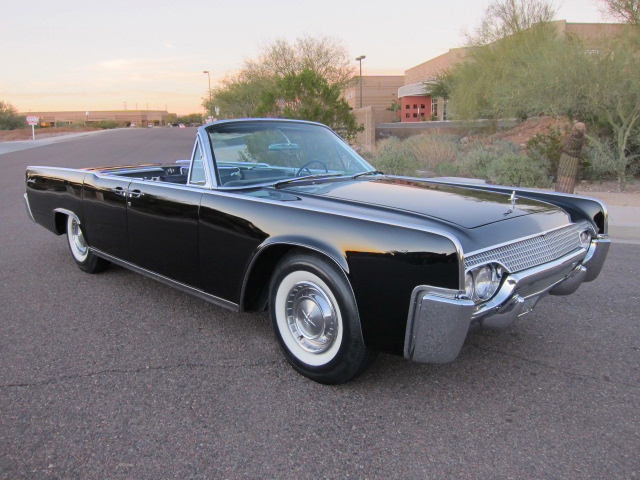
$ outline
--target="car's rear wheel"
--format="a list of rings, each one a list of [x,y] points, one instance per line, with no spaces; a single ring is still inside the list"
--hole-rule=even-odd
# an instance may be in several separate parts
[[[274,331],[287,359],[298,372],[317,382],[332,384],[343,383],[354,378],[365,370],[375,357],[375,352],[364,344],[355,300],[345,274],[338,266],[316,254],[298,251],[287,255],[277,266],[271,280],[269,308]]]
[[[69,249],[73,259],[80,269],[88,273],[98,273],[105,270],[111,263],[97,256],[90,250],[88,245],[85,240],[83,232],[79,221],[74,217],[69,215],[67,219],[67,237]]]

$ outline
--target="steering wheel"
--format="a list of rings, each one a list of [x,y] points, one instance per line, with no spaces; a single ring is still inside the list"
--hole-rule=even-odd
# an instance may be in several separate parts
[[[296,177],[302,176],[301,175],[301,173],[306,170],[310,176],[312,174],[309,168],[308,167],[313,164],[320,164],[324,169],[326,174],[327,172],[328,174],[328,169],[327,165],[323,162],[319,160],[312,160],[305,163],[305,164],[300,167],[296,173]]]

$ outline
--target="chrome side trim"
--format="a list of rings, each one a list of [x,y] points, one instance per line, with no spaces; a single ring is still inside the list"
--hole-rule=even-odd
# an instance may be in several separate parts
[[[174,280],[126,261],[113,256],[94,248],[90,246],[90,251],[96,255],[109,261],[167,285],[173,287],[219,306],[235,311],[239,311],[239,305],[235,303],[215,296],[198,289]]]
[[[27,170],[30,169],[38,169],[57,170],[64,171],[83,172],[85,173],[93,171],[97,171],[93,169],[79,168],[58,167],[44,166],[38,165],[34,165],[32,166],[27,166]]]
[[[464,290],[464,281],[465,273],[464,260],[465,256],[461,243],[455,236],[448,232],[437,228],[427,227],[423,225],[406,221],[382,219],[367,215],[338,212],[323,208],[298,205],[293,202],[287,202],[287,208],[294,208],[306,211],[310,211],[348,218],[354,218],[379,224],[395,226],[436,235],[446,238],[453,244],[458,256],[459,289]],[[198,187],[171,183],[129,178],[130,181],[138,181],[155,185],[162,185],[166,188],[197,191],[205,191],[209,195],[217,195],[229,198],[241,198],[246,201],[282,206],[282,202],[270,199],[253,197],[245,195],[241,197],[235,192],[217,188],[207,188],[203,186]],[[79,171],[105,178],[118,179],[127,179],[127,177],[120,177],[117,175],[112,175],[95,170],[60,168],[60,170],[73,171]],[[59,168],[57,167],[39,167],[42,168]]]
[[[32,213],[29,202],[27,193],[24,193],[24,200],[27,213],[30,219],[35,223],[37,223]]]

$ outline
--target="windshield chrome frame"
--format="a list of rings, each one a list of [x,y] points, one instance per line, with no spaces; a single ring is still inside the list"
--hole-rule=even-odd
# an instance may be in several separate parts
[[[355,156],[359,161],[363,162],[365,167],[375,170],[375,168],[353,149],[343,138],[330,128],[323,124],[315,122],[303,120],[270,118],[244,118],[242,119],[232,119],[222,120],[202,125],[198,129],[198,135],[200,138],[202,147],[209,146],[202,149],[206,156],[205,170],[210,169],[210,188],[225,190],[235,190],[251,188],[273,186],[276,182],[267,182],[244,186],[234,186],[226,187],[219,184],[218,166],[216,161],[212,143],[209,135],[209,131],[215,131],[215,127],[228,124],[241,123],[263,123],[302,124],[311,125],[324,128],[330,132],[348,149],[350,154]],[[341,178],[349,176],[346,173],[341,176],[336,175],[336,178]]]

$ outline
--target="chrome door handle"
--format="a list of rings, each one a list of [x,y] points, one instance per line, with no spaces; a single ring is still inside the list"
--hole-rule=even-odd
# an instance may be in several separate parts
[[[140,190],[136,189],[129,191],[129,197],[132,198],[138,198],[142,196],[143,194]]]
[[[124,188],[117,186],[119,187],[112,188],[112,191],[117,195],[122,196],[126,196],[127,192],[127,190],[123,189]]]

